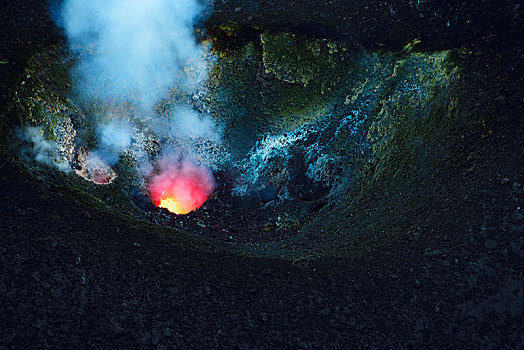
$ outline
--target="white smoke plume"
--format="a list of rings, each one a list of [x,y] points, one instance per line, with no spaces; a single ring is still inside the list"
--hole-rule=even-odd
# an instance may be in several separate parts
[[[204,77],[200,74],[187,74],[191,71],[204,72],[205,64],[202,58],[202,49],[197,44],[193,34],[193,25],[202,8],[196,0],[66,0],[62,9],[62,22],[71,47],[79,52],[91,51],[94,55],[83,55],[77,71],[83,83],[80,87],[81,93],[105,99],[111,98],[133,102],[149,112],[150,108],[164,96],[169,88],[175,85],[179,88],[192,89],[199,85]]]
[[[161,121],[154,128],[162,135],[168,134],[182,140],[190,138],[196,138],[205,139],[218,142],[220,138],[220,130],[217,126],[208,116],[197,113],[196,111],[187,106],[178,106],[171,111],[170,115],[169,124]]]
[[[112,112],[98,116],[98,148],[90,151],[109,165],[115,164],[122,152],[135,149],[135,154],[144,154],[137,150],[143,143],[131,141],[136,135],[128,121],[138,117],[147,128],[165,139],[178,139],[179,145],[184,140],[198,138],[219,143],[220,133],[213,120],[207,115],[199,114],[190,106],[173,106],[167,115],[157,116],[156,105],[168,96],[171,88],[193,96],[202,96],[210,62],[206,60],[202,46],[197,43],[194,28],[196,21],[204,19],[202,13],[210,8],[209,0],[64,0],[59,12],[57,23],[63,27],[71,48],[77,55],[77,65],[72,73],[79,96],[86,101],[107,104]],[[149,173],[151,166],[146,159],[138,161],[142,172]]]
[[[97,149],[91,153],[94,153],[107,164],[111,166],[117,163],[119,154],[130,148],[134,132],[131,126],[128,122],[121,120],[112,120],[107,124],[99,124],[98,127],[99,144]]]
[[[129,147],[131,143],[131,140],[133,132],[131,126],[127,123],[123,121],[112,121],[107,125],[103,126],[99,126],[100,142],[105,147],[120,151]]]
[[[30,159],[34,159],[39,162],[67,173],[71,172],[72,169],[67,159],[61,155],[59,144],[45,139],[42,130],[36,127],[25,127],[21,129],[18,129],[16,133],[18,138],[26,144],[22,146],[22,151],[21,155]]]

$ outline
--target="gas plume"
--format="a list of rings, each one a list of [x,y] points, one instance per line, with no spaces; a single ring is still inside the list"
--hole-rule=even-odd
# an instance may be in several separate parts
[[[47,140],[44,138],[42,130],[36,127],[27,127],[18,129],[16,133],[18,138],[26,144],[22,148],[22,157],[34,159],[38,162],[45,164],[67,173],[71,172],[72,168],[66,158],[60,155],[61,151],[59,145],[55,142]]]
[[[183,95],[198,99],[204,89],[203,83],[207,77],[209,61],[195,39],[194,24],[202,19],[206,1],[188,0],[65,0],[60,10],[59,23],[64,29],[72,50],[76,55],[78,64],[72,73],[76,91],[80,98],[95,106],[100,103],[110,105],[111,114],[97,116],[98,147],[89,154],[110,166],[116,163],[120,154],[124,152],[136,152],[139,171],[149,185],[148,192],[156,205],[161,205],[161,201],[171,198],[162,204],[175,212],[184,213],[197,208],[207,199],[214,187],[212,172],[203,165],[196,165],[199,158],[184,149],[185,158],[166,156],[171,153],[163,151],[164,156],[155,162],[144,156],[143,142],[133,142],[137,136],[129,121],[138,118],[144,127],[152,131],[162,140],[175,140],[175,144],[184,145],[192,151],[193,146],[189,140],[199,139],[220,142],[220,134],[213,120],[208,115],[196,112],[191,105],[172,106],[169,114],[160,116],[157,107],[159,102],[169,97],[170,90],[174,89]],[[161,144],[161,149],[167,149],[173,145]]]
[[[108,165],[111,166],[117,163],[119,154],[124,151],[130,148],[133,134],[133,130],[130,124],[121,120],[113,120],[106,124],[98,124],[98,130],[99,144],[97,149],[91,152],[95,154]]]
[[[82,82],[79,87],[81,94],[106,100],[110,98],[132,102],[148,112],[154,104],[164,97],[168,89],[176,84],[178,88],[191,90],[198,86],[206,76],[202,74],[186,74],[190,70],[204,73],[205,63],[202,59],[202,50],[196,43],[193,33],[193,25],[202,8],[196,0],[66,0],[62,10],[62,22],[71,47],[75,51],[82,54],[80,63],[75,72]],[[94,55],[85,55],[87,49]]]

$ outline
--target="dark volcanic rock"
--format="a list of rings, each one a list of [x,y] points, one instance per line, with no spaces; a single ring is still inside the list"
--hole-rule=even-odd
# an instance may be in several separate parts
[[[520,40],[523,26],[523,16],[519,0],[499,1],[495,0],[477,1],[428,0],[422,1],[394,0],[390,1],[376,0],[315,0],[311,1],[305,0],[223,0],[215,2],[215,9],[207,22],[208,26],[218,25],[225,22],[232,21],[244,27],[256,27],[266,29],[274,29],[313,36],[343,39],[356,45],[371,49],[389,48],[399,49],[414,39],[421,39],[420,48],[427,50],[437,50],[465,46],[482,47],[488,45],[498,45],[502,41],[511,41]]]

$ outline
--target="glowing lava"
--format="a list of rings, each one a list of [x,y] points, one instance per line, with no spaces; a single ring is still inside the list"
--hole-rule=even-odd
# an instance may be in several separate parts
[[[215,183],[210,170],[206,168],[195,165],[187,161],[177,162],[172,162],[165,159],[158,163],[158,173],[152,176],[149,181],[149,193],[152,200],[156,206],[168,209],[171,212],[178,214],[186,214],[200,207],[207,199],[215,187]]]

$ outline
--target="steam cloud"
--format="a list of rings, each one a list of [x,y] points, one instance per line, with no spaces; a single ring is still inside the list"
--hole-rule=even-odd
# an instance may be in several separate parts
[[[99,148],[91,152],[106,163],[111,166],[118,162],[118,154],[127,149],[131,146],[131,143],[133,134],[133,130],[130,124],[124,121],[112,120],[106,125],[98,125],[99,144]]]
[[[68,161],[64,158],[60,156],[60,146],[55,142],[49,141],[44,138],[42,130],[36,127],[25,127],[25,128],[17,130],[17,137],[22,141],[28,144],[22,147],[22,156],[32,159],[67,173],[72,170]]]
[[[97,54],[83,57],[81,63],[76,72],[83,78],[81,93],[106,99],[111,97],[135,102],[147,111],[164,96],[169,87],[175,84],[180,88],[193,89],[201,83],[204,77],[205,65],[202,59],[202,49],[196,44],[193,34],[193,23],[202,9],[196,0],[66,0],[62,12],[62,22],[71,47],[83,50],[88,48]],[[189,76],[188,71],[199,72]]]
[[[89,154],[111,165],[117,162],[119,154],[128,150],[144,155],[144,151],[136,150],[142,146],[132,141],[138,136],[129,121],[133,118],[139,118],[146,128],[156,133],[159,137],[177,139],[179,145],[196,138],[219,142],[220,134],[215,124],[207,115],[197,112],[187,103],[171,109],[169,118],[156,116],[155,106],[168,96],[169,89],[174,88],[183,94],[197,96],[203,91],[203,82],[207,78],[208,64],[204,58],[203,49],[196,42],[193,26],[206,8],[202,4],[206,1],[188,0],[65,0],[60,10],[59,22],[63,27],[72,50],[78,54],[79,62],[73,72],[77,93],[87,101],[95,101],[110,105],[113,115],[97,116],[101,121],[97,127],[99,141],[98,147]],[[192,164],[190,160],[199,158],[178,159],[168,155],[174,152],[163,151],[164,156],[156,162],[152,162],[139,155],[139,169],[148,179],[150,194],[158,194],[157,188],[162,188],[163,194],[177,192],[177,196],[187,196],[189,192],[195,194],[195,201],[201,204],[214,188],[214,181],[211,172],[204,167]],[[177,188],[169,190],[165,186]],[[183,194],[181,188],[188,189]]]

